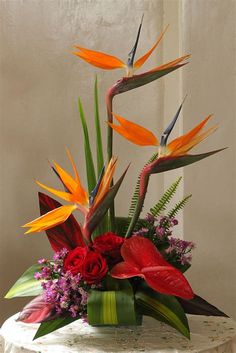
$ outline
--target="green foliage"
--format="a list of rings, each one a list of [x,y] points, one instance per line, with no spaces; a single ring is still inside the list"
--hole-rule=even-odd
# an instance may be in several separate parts
[[[41,323],[33,339],[34,340],[38,338],[46,335],[67,325],[68,325],[74,321],[78,320],[78,318],[66,317],[61,317],[59,318]]]
[[[97,161],[97,176],[98,178],[100,174],[104,165],[103,149],[101,132],[100,121],[99,107],[98,98],[98,87],[97,78],[96,76],[94,87],[94,120],[96,132],[96,141]]]
[[[139,195],[140,181],[141,171],[138,177],[138,179],[136,184],[134,193],[131,200],[131,204],[130,206],[128,216],[129,214],[129,218],[132,218],[135,212],[136,207],[138,202]],[[155,153],[148,161],[143,168],[144,168],[151,163],[157,158],[158,154],[159,153]]]
[[[35,296],[40,295],[42,291],[41,282],[35,279],[34,276],[35,272],[39,271],[42,265],[36,264],[28,268],[17,281],[11,288],[5,296],[6,299],[10,299],[16,297]]]
[[[183,177],[179,177],[176,181],[172,183],[172,184],[165,192],[161,198],[155,206],[150,209],[150,213],[154,216],[159,216],[162,211],[166,210],[166,207],[167,205],[175,194],[180,182],[182,178]]]
[[[90,143],[88,129],[86,120],[81,100],[79,98],[78,103],[80,117],[83,129],[84,139],[84,149],[86,164],[87,179],[89,194],[93,190],[96,184],[96,178],[93,160]]]
[[[98,326],[111,325],[136,325],[141,324],[141,318],[136,314],[133,290],[128,280],[117,280],[111,279],[111,290],[102,291],[96,290],[92,290],[89,297],[87,309],[88,316],[88,320],[90,325]]]
[[[176,216],[179,211],[183,208],[191,197],[192,196],[191,194],[185,197],[177,203],[176,204],[168,213],[168,217],[172,217]]]
[[[150,316],[171,326],[177,330],[182,334],[189,339],[190,337],[190,333],[187,318],[183,309],[176,298],[172,296],[161,294],[154,291],[150,288],[145,285],[143,285],[135,294],[136,301],[142,314],[145,315]]]

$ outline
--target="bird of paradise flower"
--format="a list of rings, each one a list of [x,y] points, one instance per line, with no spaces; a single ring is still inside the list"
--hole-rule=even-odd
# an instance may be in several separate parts
[[[95,228],[106,212],[110,205],[111,200],[113,200],[124,178],[126,170],[117,182],[111,187],[110,185],[114,175],[117,163],[117,158],[113,157],[106,168],[104,166],[96,186],[89,196],[87,192],[81,183],[79,175],[72,156],[68,150],[66,150],[74,172],[74,177],[73,177],[61,167],[58,163],[54,162],[55,171],[65,187],[66,191],[61,191],[47,186],[38,181],[35,182],[41,187],[60,198],[73,204],[65,205],[59,207],[22,226],[28,228],[25,234],[46,230],[56,226],[66,221],[72,213],[73,211],[78,210],[82,212],[84,216],[83,235],[88,242],[90,242],[92,232]]]

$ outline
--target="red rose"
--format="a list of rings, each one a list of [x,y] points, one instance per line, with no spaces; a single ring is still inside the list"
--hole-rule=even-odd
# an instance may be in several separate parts
[[[120,252],[120,249],[125,239],[111,232],[108,232],[95,238],[93,245],[94,250],[95,249],[105,256],[111,259],[112,263],[121,261],[122,260]]]
[[[83,263],[81,267],[81,274],[83,279],[89,284],[94,284],[100,282],[102,279],[106,274],[108,270],[107,264],[105,259],[103,258],[101,254],[95,251],[88,251]]]
[[[66,257],[64,261],[64,268],[66,271],[70,271],[73,275],[75,275],[81,272],[81,267],[83,263],[85,258],[88,251],[86,247],[76,247],[76,248],[70,251],[69,252]]]

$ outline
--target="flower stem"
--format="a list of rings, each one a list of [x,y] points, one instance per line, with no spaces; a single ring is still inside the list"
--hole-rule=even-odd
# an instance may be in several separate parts
[[[146,166],[141,173],[140,178],[139,197],[134,214],[132,218],[127,231],[125,237],[128,238],[131,236],[135,226],[137,222],[142,211],[148,187],[149,180],[150,176],[149,170]]]

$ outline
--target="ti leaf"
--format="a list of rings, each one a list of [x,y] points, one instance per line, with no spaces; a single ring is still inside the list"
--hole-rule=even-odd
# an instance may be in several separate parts
[[[177,300],[174,296],[165,295],[158,293],[154,291],[150,288],[146,286],[142,286],[135,294],[136,301],[140,308],[142,314],[150,316],[171,326],[177,330],[186,337],[190,339],[190,333],[187,318],[184,311],[181,306]]]
[[[78,320],[78,318],[66,317],[61,317],[59,318],[41,323],[33,339],[34,340],[38,338],[46,335],[58,329],[70,324],[71,323],[77,320]]]
[[[25,271],[22,275],[17,281],[11,288],[5,296],[6,299],[17,297],[36,296],[42,293],[42,291],[41,282],[35,279],[34,276],[35,272],[36,272],[40,270],[42,266],[38,264],[35,264]]]
[[[89,193],[93,190],[96,184],[96,178],[93,160],[90,144],[88,129],[82,104],[81,100],[79,98],[78,104],[81,122],[82,124],[84,136],[84,149],[86,162],[87,180]]]

